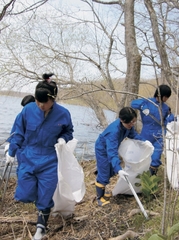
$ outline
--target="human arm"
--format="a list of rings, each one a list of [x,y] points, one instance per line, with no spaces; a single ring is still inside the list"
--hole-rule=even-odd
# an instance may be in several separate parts
[[[10,143],[8,151],[9,156],[14,157],[16,153],[17,149],[19,149],[21,146],[24,140],[24,123],[22,111],[16,118],[14,123],[13,126],[15,126],[15,132],[11,138],[10,141]]]
[[[60,139],[64,139],[64,140],[66,143],[71,140],[73,139],[73,133],[74,129],[73,131],[73,126],[70,113],[68,113],[67,115],[66,122],[68,123],[64,124],[64,125],[62,130],[59,136],[58,140]]]
[[[128,136],[127,137],[131,139],[142,140],[140,141],[145,141],[146,139],[145,140],[142,136],[141,138],[141,135],[136,132],[134,128],[135,127],[132,127],[129,132]]]
[[[108,159],[111,163],[113,169],[115,173],[118,173],[120,169],[121,170],[122,170],[121,165],[120,167],[121,161],[121,160],[118,155],[118,147],[115,146],[115,144],[113,145],[114,147],[111,146],[112,142],[109,142],[109,140],[106,147],[107,147],[106,151],[107,150]]]
[[[131,103],[131,106],[132,108],[140,110],[142,113],[143,111],[143,114],[147,116],[148,114],[149,116],[149,112],[150,112],[148,108],[147,101],[146,103],[145,99],[135,99],[137,100],[133,100]]]
[[[167,118],[167,123],[169,123],[173,121],[174,121],[174,115],[171,113]]]

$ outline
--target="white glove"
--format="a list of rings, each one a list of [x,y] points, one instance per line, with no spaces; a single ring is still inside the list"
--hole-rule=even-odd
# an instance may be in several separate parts
[[[145,109],[141,112],[143,112],[143,114],[147,115],[145,116],[149,115],[149,111],[150,113],[149,109]]]
[[[151,142],[147,140],[145,141],[141,141],[140,144],[143,145],[151,145]]]
[[[9,149],[9,147],[10,143],[7,143],[4,148],[4,154],[6,154]]]
[[[129,174],[123,170],[119,170],[118,173],[119,176],[125,180],[125,176],[129,176]]]
[[[8,152],[6,154],[6,163],[13,163],[15,158],[10,156]]]
[[[59,144],[62,145],[66,143],[66,142],[63,138],[59,138],[58,141]]]
[[[152,143],[150,141],[146,140],[145,142],[147,145],[151,145]]]

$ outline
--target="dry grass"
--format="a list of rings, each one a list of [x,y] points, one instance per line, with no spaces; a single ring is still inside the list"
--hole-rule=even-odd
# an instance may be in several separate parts
[[[145,199],[140,194],[139,196],[144,205],[145,209],[149,210],[149,212],[155,209],[155,214],[149,216],[151,220],[147,221],[141,212],[134,210],[139,207],[133,196],[119,195],[112,197],[109,204],[104,207],[98,207],[96,202],[95,185],[94,186],[95,180],[95,161],[83,161],[81,164],[84,170],[85,175],[86,193],[82,202],[76,205],[74,215],[66,220],[61,216],[54,217],[50,215],[47,234],[44,240],[75,240],[79,239],[84,240],[107,240],[121,236],[125,236],[126,232],[131,233],[131,232],[136,234],[132,239],[148,239],[145,235],[160,227],[161,217],[157,213],[161,213],[161,207],[158,203],[159,201],[154,199],[150,204],[145,203]],[[36,228],[36,221],[37,213],[33,204],[24,204],[19,202],[15,202],[13,198],[16,183],[16,179],[10,179],[3,208],[1,212],[0,220],[1,224],[0,229],[0,239],[5,240],[29,240],[34,233]],[[109,190],[112,189],[116,182],[117,176],[112,178],[109,187],[108,185]],[[130,239],[128,238],[117,238],[120,239]],[[136,211],[135,214],[132,213]]]

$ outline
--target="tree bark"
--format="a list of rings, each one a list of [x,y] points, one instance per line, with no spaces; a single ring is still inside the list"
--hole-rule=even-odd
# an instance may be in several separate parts
[[[139,53],[137,45],[136,38],[134,22],[134,7],[135,1],[133,0],[126,0],[125,3],[124,7],[125,21],[125,47],[126,51],[127,69],[125,82],[123,90],[124,91],[135,93],[138,93],[139,89],[140,74],[141,64],[141,56]],[[121,107],[125,106],[129,106],[131,101],[135,98],[131,95],[123,95],[122,99],[121,100]]]

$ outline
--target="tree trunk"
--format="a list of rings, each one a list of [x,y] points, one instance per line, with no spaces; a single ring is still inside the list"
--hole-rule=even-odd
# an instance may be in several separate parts
[[[135,93],[137,94],[139,90],[140,73],[141,65],[141,57],[139,53],[136,41],[135,27],[134,24],[134,5],[135,1],[133,0],[126,0],[125,3],[124,9],[125,15],[125,45],[126,51],[127,67],[126,78],[123,90],[124,91]],[[129,106],[131,101],[135,98],[133,95],[123,95],[122,99],[121,100],[121,107],[125,106]]]
[[[165,81],[171,86],[173,91],[176,93],[177,86],[177,82],[173,77],[173,76],[168,59],[168,57],[165,46],[166,43],[161,40],[158,24],[157,17],[154,9],[151,0],[145,0],[144,2],[149,14],[151,22],[153,35],[158,52],[159,52],[161,64],[161,75],[163,79],[163,82],[166,82]]]

